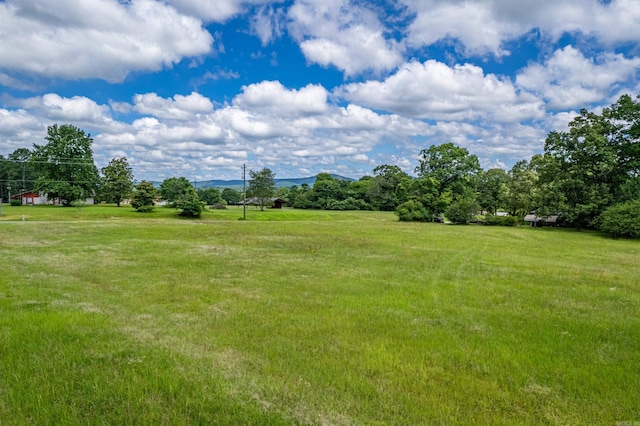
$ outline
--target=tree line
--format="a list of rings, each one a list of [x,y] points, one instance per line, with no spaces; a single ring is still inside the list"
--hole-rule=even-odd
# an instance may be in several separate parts
[[[396,166],[382,165],[375,168],[372,176],[366,176],[354,182],[343,181],[321,173],[313,186],[291,187],[286,195],[294,208],[335,209],[366,209],[395,211],[402,221],[440,221],[444,217],[455,223],[468,223],[483,213],[483,220],[491,224],[516,224],[527,214],[534,214],[540,218],[558,214],[563,225],[582,229],[601,229],[615,236],[640,238],[640,98],[623,95],[617,102],[597,113],[583,109],[569,124],[567,131],[552,131],[546,138],[543,153],[518,162],[508,171],[498,168],[483,170],[477,157],[464,148],[448,143],[432,146],[420,152],[414,178]],[[502,220],[495,216],[499,212],[507,213],[510,218]]]
[[[498,168],[482,170],[477,156],[452,143],[430,146],[419,153],[414,177],[393,165],[381,165],[373,169],[373,176],[365,176],[356,181],[343,180],[326,173],[317,174],[314,184],[279,188],[274,185],[275,174],[268,168],[251,172],[247,196],[255,198],[262,209],[274,197],[284,198],[293,208],[310,209],[395,211],[402,221],[440,221],[445,217],[453,223],[468,223],[482,211],[486,223],[499,223],[495,214],[506,211],[510,217],[521,218],[532,212],[541,217],[557,214],[565,225],[579,228],[602,229],[617,236],[640,236],[640,148],[640,97],[624,96],[598,114],[584,109],[570,123],[567,131],[548,133],[543,153],[518,162],[509,171]],[[242,201],[243,194],[228,187],[221,191],[215,188],[195,189],[185,177],[165,179],[158,191],[148,181],[134,186],[133,173],[125,158],[115,158],[99,173],[93,162],[90,135],[72,125],[49,126],[45,145],[34,144],[33,151],[22,147],[5,158],[0,155],[0,195],[7,199],[7,191],[39,191],[60,199],[67,205],[84,197],[95,196],[104,201],[120,204],[124,199],[131,199],[133,206],[146,199],[139,209],[152,209],[152,201],[158,193],[173,206],[182,209],[186,215],[200,215],[202,204],[235,204]]]
[[[33,192],[46,195],[49,200],[56,200],[66,207],[84,199],[93,198],[97,201],[115,203],[119,208],[123,201],[127,200],[133,208],[141,212],[149,212],[153,210],[159,198],[167,202],[170,207],[177,208],[182,216],[199,217],[206,204],[236,204],[242,200],[243,194],[229,187],[220,192],[217,188],[196,189],[185,177],[173,177],[165,179],[157,189],[151,182],[143,181],[134,186],[134,175],[126,157],[112,159],[107,166],[98,171],[93,158],[92,137],[81,129],[69,124],[60,125],[56,124],[48,127],[45,139],[47,143],[42,145],[34,144],[33,149],[23,148],[17,149],[6,158],[0,155],[0,202],[7,200],[19,203],[10,196]],[[251,176],[249,192],[253,195],[262,197],[261,208],[266,204],[265,194],[269,195],[273,189],[273,174],[267,169],[257,172],[250,171]]]

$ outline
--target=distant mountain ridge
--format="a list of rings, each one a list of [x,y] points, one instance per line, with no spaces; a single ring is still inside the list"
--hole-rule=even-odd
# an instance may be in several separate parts
[[[243,181],[239,179],[237,180],[212,180],[192,182],[196,188],[201,189],[210,187],[221,188],[242,189],[243,185]],[[290,187],[295,185],[299,187],[304,184],[311,186],[316,182],[316,176],[310,176],[312,177],[294,178],[289,178],[273,179],[277,187]],[[331,176],[337,179],[350,181],[351,182],[355,181],[355,179],[333,174]],[[249,183],[249,179],[247,179],[247,186]]]

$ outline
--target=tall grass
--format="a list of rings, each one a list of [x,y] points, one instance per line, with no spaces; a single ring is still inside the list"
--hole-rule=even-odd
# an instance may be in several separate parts
[[[639,243],[606,239],[599,234],[552,229],[465,227],[397,222],[393,214],[369,212],[252,212],[251,221],[237,221],[237,211],[212,212],[199,221],[176,220],[165,209],[155,218],[124,214],[100,219],[104,207],[85,207],[80,218],[60,217],[73,209],[50,210],[48,220],[0,223],[0,419],[3,424],[83,423],[136,424],[610,424],[640,420],[637,396],[640,391]]]

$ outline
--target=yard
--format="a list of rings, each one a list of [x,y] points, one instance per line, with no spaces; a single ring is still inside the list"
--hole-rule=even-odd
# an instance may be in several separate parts
[[[0,423],[5,424],[385,424],[611,424],[640,421],[640,279],[640,243],[608,239],[600,234],[559,229],[503,228],[398,222],[394,214],[378,212],[248,211],[247,221],[239,221],[242,209],[207,212],[201,220],[181,220],[168,208],[145,216],[127,208],[96,206],[80,208],[4,206],[0,224]]]

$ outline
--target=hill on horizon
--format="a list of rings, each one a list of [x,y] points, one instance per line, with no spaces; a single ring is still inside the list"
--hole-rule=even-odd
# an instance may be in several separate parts
[[[243,181],[240,179],[235,180],[212,180],[192,182],[196,188],[202,189],[211,187],[220,188],[242,189],[243,185]],[[312,187],[316,180],[316,176],[310,176],[312,177],[294,178],[278,178],[274,179],[277,188],[283,187],[300,186],[304,183]],[[337,179],[350,181],[351,182],[355,181],[355,179],[345,177],[339,175],[331,174],[331,176]],[[247,179],[247,186],[250,179]],[[154,183],[154,185],[159,186],[159,184]]]

